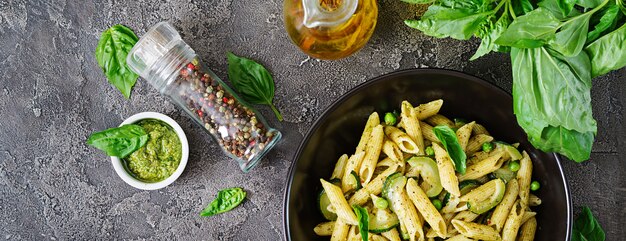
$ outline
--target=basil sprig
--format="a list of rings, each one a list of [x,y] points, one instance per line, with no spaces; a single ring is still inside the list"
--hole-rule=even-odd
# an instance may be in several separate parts
[[[454,131],[449,127],[444,125],[440,125],[433,128],[434,133],[441,142],[443,146],[446,150],[453,161],[455,165],[455,170],[460,173],[464,174],[466,170],[466,160],[467,156],[460,145],[457,137]]]
[[[273,103],[275,86],[273,78],[267,69],[260,64],[252,60],[237,56],[229,52],[228,55],[228,76],[235,89],[240,93],[244,100],[254,104],[265,104],[269,105],[280,122],[284,119]]]
[[[238,187],[224,189],[219,191],[217,196],[200,214],[200,216],[211,216],[229,211],[236,207],[243,202],[246,196],[246,192],[242,188]]]
[[[357,217],[358,221],[358,226],[361,236],[362,240],[367,241],[368,241],[369,225],[369,216],[368,211],[364,208],[357,205],[352,205],[353,209]]]
[[[575,221],[572,233],[572,241],[605,241],[605,233],[600,225],[588,207],[583,207],[583,210],[579,216]]]
[[[476,59],[492,51],[503,52],[510,52],[512,61],[514,110],[518,123],[528,135],[529,140],[535,147],[544,151],[560,153],[575,161],[580,162],[589,159],[597,128],[597,124],[593,117],[590,94],[592,78],[599,76],[626,66],[626,7],[624,0],[495,0],[491,1],[473,0],[405,0],[405,2],[420,4],[430,4],[427,11],[417,20],[406,20],[405,24],[433,37],[466,40],[474,36],[482,39],[481,44],[471,60]]]
[[[138,37],[134,34],[132,30],[127,27],[118,24],[108,29],[103,32],[97,46],[95,53],[98,64],[102,69],[110,84],[114,86],[128,99],[130,96],[131,91],[136,82],[138,75],[129,69],[126,63],[126,58],[129,52],[138,40]]]
[[[128,124],[116,128],[112,128],[99,132],[93,133],[88,139],[86,143],[103,151],[108,155],[123,158],[137,150],[146,144],[149,138],[149,136],[141,126],[132,124]]]

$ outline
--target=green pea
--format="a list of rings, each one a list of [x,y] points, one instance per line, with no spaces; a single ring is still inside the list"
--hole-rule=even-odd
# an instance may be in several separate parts
[[[375,204],[374,202],[376,208],[382,209],[386,209],[388,206],[388,201],[384,198],[378,198],[377,200],[376,198]]]
[[[530,187],[531,191],[536,191],[540,189],[540,183],[537,181],[532,181]]]
[[[508,166],[510,171],[515,172],[519,170],[520,169],[520,165],[518,161],[511,161]]]
[[[435,155],[434,154],[434,148],[433,150],[432,146],[427,146],[429,147],[426,147],[425,151],[426,155],[431,156]]]
[[[432,202],[433,206],[438,210],[441,210],[443,207],[443,203],[438,199],[433,199]]]
[[[483,143],[482,148],[483,151],[486,152],[491,152],[489,151],[493,150],[493,143],[489,142],[485,142],[487,143]]]
[[[397,122],[397,117],[394,113],[388,112],[387,112],[384,117],[385,124],[391,126],[395,125]]]

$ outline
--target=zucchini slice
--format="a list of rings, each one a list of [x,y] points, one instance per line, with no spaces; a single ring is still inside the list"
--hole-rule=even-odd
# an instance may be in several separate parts
[[[325,218],[330,221],[334,221],[338,218],[337,217],[336,213],[329,211],[328,208],[330,205],[330,201],[324,189],[322,189],[319,194],[318,197],[318,207],[321,213],[324,217]],[[336,184],[340,183],[340,179],[334,179],[330,180],[331,183]]]
[[[475,188],[481,185],[481,183],[475,180],[465,180],[467,181],[463,181],[459,184],[459,188],[462,196],[468,193]]]
[[[354,171],[351,171],[350,175],[346,178],[348,178],[346,181],[350,188],[350,190],[352,190],[356,191],[362,188],[359,175]]]
[[[501,179],[506,183],[507,183],[512,179],[516,177],[516,173],[512,171],[508,168],[508,165],[502,165],[504,166],[496,170],[492,173],[495,180],[495,178],[497,178]]]
[[[502,148],[507,155],[512,159],[510,160],[520,160],[522,157],[521,153],[513,146],[509,144],[504,142],[496,141],[496,148]]]
[[[385,181],[383,187],[382,192],[382,196],[388,199],[387,194],[387,192],[390,188],[393,181],[398,178],[403,176],[401,173],[397,172],[388,176]]]
[[[398,217],[387,209],[375,209],[374,215],[369,217],[369,231],[373,233],[382,233],[390,230],[397,227],[400,223]]]
[[[439,176],[439,174],[436,162],[432,159],[428,157],[420,156],[419,157],[415,156],[408,159],[407,161],[412,168],[419,170],[420,175],[424,180],[421,185],[428,197],[434,197],[438,195],[443,189]]]
[[[482,214],[488,211],[493,208],[500,203],[504,195],[506,187],[504,181],[500,179],[494,179],[474,189],[465,195],[461,196],[461,201],[466,201],[469,210],[477,214]]]

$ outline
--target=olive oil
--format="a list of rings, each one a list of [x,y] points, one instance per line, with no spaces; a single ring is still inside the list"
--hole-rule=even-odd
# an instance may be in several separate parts
[[[315,58],[329,60],[339,59],[350,55],[362,48],[367,43],[373,32],[376,24],[378,13],[378,9],[375,0],[284,0],[284,18],[286,30],[294,43],[297,46],[305,53]]]

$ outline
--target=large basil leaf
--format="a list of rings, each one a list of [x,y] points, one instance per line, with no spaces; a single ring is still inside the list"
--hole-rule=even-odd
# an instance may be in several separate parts
[[[597,130],[596,122],[592,116],[590,90],[591,86],[590,63],[589,58],[584,51],[573,57],[566,57],[545,47],[529,49],[512,48],[511,54],[513,69],[513,80],[514,112],[520,126],[525,130],[534,146],[545,151],[556,151],[576,161],[585,161],[589,156],[594,136]]]
[[[130,96],[131,91],[136,82],[138,75],[131,71],[126,64],[126,57],[138,39],[131,29],[119,24],[110,28],[103,32],[96,48],[95,54],[98,64],[102,69],[109,82],[117,88],[128,99]]]
[[[241,188],[235,187],[233,188],[224,189],[219,191],[217,197],[199,214],[202,216],[211,216],[229,211],[236,207],[243,202],[246,196],[246,192]]]
[[[572,241],[605,241],[605,233],[597,220],[593,215],[591,211],[588,207],[583,207],[583,209],[574,223],[572,234]]]
[[[454,131],[449,127],[444,125],[440,125],[433,128],[434,133],[441,142],[444,147],[453,161],[455,165],[455,170],[460,173],[464,174],[466,170],[466,159],[467,157],[465,153],[459,143],[456,135]]]
[[[618,21],[622,15],[620,11],[620,7],[614,4],[605,8],[599,13],[593,16],[590,22],[594,26],[592,31],[588,32],[587,37],[587,43],[590,43],[594,41],[599,38],[602,34],[608,30],[616,27]],[[597,17],[595,16],[600,16],[597,20],[593,18]]]
[[[544,9],[548,11],[554,15],[557,19],[564,20],[581,14],[577,9],[573,9],[566,15],[564,15],[562,10],[560,6],[556,0],[544,0],[538,3],[539,7]]]
[[[626,24],[625,24],[613,32],[601,37],[584,48],[591,60],[592,77],[596,77],[607,73],[610,71],[619,69],[626,66]]]
[[[495,23],[489,22],[489,24],[484,25],[483,29],[479,30],[479,35],[482,39],[481,43],[475,54],[469,60],[474,60],[492,51],[497,51],[502,52],[509,51],[510,48],[503,46],[498,45],[494,43],[506,29],[511,22],[509,14],[503,14]]]
[[[585,8],[591,9],[589,8],[594,8],[600,5],[605,1],[603,0],[578,0],[576,3],[576,4]]]
[[[590,14],[584,14],[575,17],[568,21],[563,24],[559,31],[556,35],[554,40],[550,42],[550,47],[566,56],[573,56],[578,55],[583,48],[585,44],[589,25],[589,21],[592,15]]]
[[[539,8],[529,13],[514,20],[510,25],[495,42],[496,44],[520,48],[533,48],[540,47],[555,37],[556,31],[560,25],[560,21],[550,12],[542,8]]]
[[[132,124],[127,124],[116,128],[112,128],[99,132],[93,133],[88,139],[86,143],[103,151],[108,155],[123,158],[127,156],[145,145],[148,140],[149,136],[141,126]]]
[[[368,211],[364,208],[357,205],[352,205],[353,209],[357,217],[358,221],[358,226],[361,237],[363,241],[368,241],[369,227],[369,216]]]
[[[229,79],[236,89],[242,96],[245,100],[254,104],[266,104],[270,106],[279,120],[282,121],[283,117],[274,105],[273,102],[275,87],[274,81],[271,75],[264,66],[252,60],[237,56],[229,52],[228,55],[228,73]]]
[[[562,14],[565,16],[569,15],[570,13],[573,9],[575,4],[576,4],[576,0],[555,0]]]
[[[405,20],[405,24],[410,27],[418,29],[427,35],[440,38],[449,37],[456,39],[463,40],[471,38],[482,26],[490,15],[494,14],[494,11],[490,11],[492,6],[489,1],[466,1],[443,1],[438,5],[431,5],[419,20]]]

